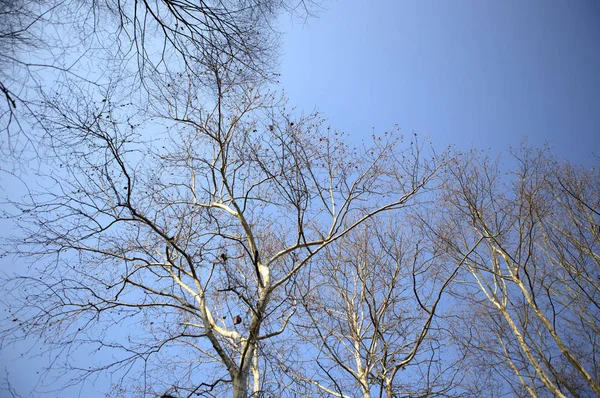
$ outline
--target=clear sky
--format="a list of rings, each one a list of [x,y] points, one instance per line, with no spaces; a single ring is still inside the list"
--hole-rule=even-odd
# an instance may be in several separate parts
[[[358,137],[370,135],[372,128],[381,133],[397,123],[407,134],[413,131],[429,136],[438,148],[451,144],[461,149],[476,147],[497,152],[519,144],[525,136],[531,144],[541,145],[548,141],[556,154],[577,162],[589,162],[592,151],[600,155],[600,1],[592,0],[404,1],[327,0],[319,17],[304,24],[285,20],[281,29],[286,32],[283,39],[281,65],[281,82],[291,103],[308,113],[317,108],[328,118],[332,126]],[[0,372],[8,369],[13,384],[26,395],[37,367],[19,356],[19,352],[4,348],[0,361]],[[85,388],[82,396],[101,397],[96,391],[107,386],[107,382],[99,381],[97,388]]]
[[[334,127],[356,136],[385,131],[397,123],[405,133],[416,132],[428,136],[438,148],[451,144],[467,150],[473,146],[495,152],[519,145],[524,137],[534,146],[549,143],[556,154],[577,162],[589,162],[592,151],[600,155],[600,3],[596,0],[409,1],[399,0],[377,1],[346,0],[327,2],[318,19],[285,27],[281,81],[292,104],[308,112],[315,108],[323,113]]]

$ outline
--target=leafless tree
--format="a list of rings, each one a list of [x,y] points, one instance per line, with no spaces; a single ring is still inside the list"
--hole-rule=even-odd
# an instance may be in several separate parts
[[[40,39],[35,33],[35,25],[40,23],[43,19],[43,13],[39,13],[40,1],[34,1],[28,2],[16,0],[0,0],[0,94],[3,98],[0,102],[0,132],[4,133],[0,140],[6,143],[1,146],[2,150],[8,147],[12,149],[12,138],[10,134],[10,127],[18,123],[16,116],[17,103],[22,101],[21,93],[19,89],[25,83],[19,67],[21,64],[18,53],[24,49],[32,49],[41,45]]]
[[[454,182],[445,197],[447,224],[453,226],[454,238],[446,240],[457,257],[463,256],[473,240],[482,239],[482,245],[468,256],[466,265],[479,293],[464,294],[483,319],[477,323],[475,334],[469,336],[472,350],[487,356],[488,363],[506,377],[514,393],[520,396],[590,396],[600,393],[600,374],[598,365],[599,277],[598,257],[600,212],[599,177],[597,168],[589,170],[559,162],[545,151],[523,148],[513,154],[514,172],[503,173],[498,163],[474,154],[467,156],[453,168]]]
[[[51,95],[64,84],[96,87],[101,92],[117,80],[132,93],[138,90],[152,98],[156,76],[174,78],[173,74],[185,70],[186,74],[193,74],[199,71],[208,54],[218,54],[235,73],[258,79],[273,76],[277,62],[278,36],[275,27],[275,19],[285,11],[305,19],[317,11],[319,5],[311,0],[246,0],[172,1],[103,0],[90,2],[78,0],[1,0],[0,5],[0,64],[2,71],[0,78],[0,94],[4,97],[0,107],[2,140],[9,140],[21,133],[25,134],[27,139],[38,141],[32,134],[41,125],[39,103],[40,92]],[[2,145],[3,149],[15,150],[9,145]]]
[[[444,334],[444,322],[439,307],[444,292],[460,268],[461,264],[453,264],[443,252],[438,252],[436,247],[421,230],[417,219],[406,213],[374,219],[349,234],[328,249],[324,254],[319,267],[314,269],[310,281],[316,287],[306,290],[312,293],[303,299],[303,309],[309,320],[308,325],[298,325],[297,330],[313,348],[308,351],[308,362],[317,365],[296,375],[299,380],[312,384],[330,396],[341,397],[452,396],[459,369],[456,356],[443,351],[448,338]]]
[[[75,383],[103,370],[120,373],[117,391],[123,391],[126,375],[143,373],[138,389],[127,394],[163,394],[219,396],[229,392],[235,397],[260,396],[267,387],[279,384],[266,373],[277,339],[284,334],[301,298],[293,287],[316,256],[376,215],[401,208],[425,185],[439,164],[402,145],[397,134],[386,134],[356,148],[346,145],[344,135],[324,127],[317,116],[295,117],[276,93],[265,91],[252,80],[247,82],[217,61],[203,73],[201,85],[197,74],[184,73],[164,86],[163,99],[147,110],[117,101],[108,91],[102,100],[91,99],[79,86],[69,86],[65,96],[45,98],[44,124],[53,130],[44,143],[49,150],[36,187],[29,184],[23,199],[12,202],[12,215],[25,235],[14,240],[12,252],[32,261],[29,269],[22,276],[11,279],[4,287],[14,327],[4,333],[6,339],[40,335],[62,352],[113,350],[109,361],[89,369],[73,369]]]

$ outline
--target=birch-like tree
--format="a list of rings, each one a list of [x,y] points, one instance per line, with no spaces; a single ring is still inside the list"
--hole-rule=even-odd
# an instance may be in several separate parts
[[[5,340],[37,335],[61,353],[100,352],[99,363],[88,368],[70,368],[75,383],[102,371],[114,372],[114,395],[149,396],[166,392],[179,396],[261,396],[268,393],[283,394],[287,387],[269,373],[269,357],[285,339],[287,327],[305,293],[298,289],[310,263],[332,244],[341,244],[349,233],[378,214],[396,211],[412,200],[437,170],[437,162],[404,147],[398,134],[387,134],[353,148],[342,134],[324,127],[317,115],[298,117],[275,92],[266,91],[254,82],[243,79],[215,57],[204,73],[183,74],[163,84],[162,100],[142,109],[121,100],[111,91],[96,99],[76,86],[66,86],[64,94],[46,98],[45,125],[50,126],[43,163],[34,186],[31,182],[24,197],[12,202],[12,215],[24,234],[15,239],[9,251],[30,264],[24,273],[4,284],[13,327],[3,333]]]
[[[482,316],[474,325],[467,321],[475,331],[467,337],[470,350],[508,382],[508,389],[520,396],[589,396],[600,394],[600,377],[598,340],[600,315],[599,298],[600,197],[598,168],[586,169],[558,161],[545,151],[524,148],[513,154],[514,171],[503,174],[498,163],[476,155],[467,156],[453,168],[454,182],[445,197],[448,225],[453,225],[454,239],[446,239],[457,258],[465,255],[473,240],[482,240],[482,244],[469,256],[465,266],[479,293],[463,294],[471,305],[469,313]]]
[[[444,318],[439,308],[445,290],[460,269],[461,264],[455,264],[428,239],[417,219],[410,214],[390,214],[372,220],[349,234],[326,250],[318,267],[312,273],[310,294],[304,298],[302,308],[306,318],[306,324],[299,324],[296,329],[313,348],[307,352],[315,352],[302,374],[296,374],[297,380],[315,385],[321,394],[336,397],[451,396],[460,372],[457,362],[459,358],[446,352],[447,337],[444,332]]]

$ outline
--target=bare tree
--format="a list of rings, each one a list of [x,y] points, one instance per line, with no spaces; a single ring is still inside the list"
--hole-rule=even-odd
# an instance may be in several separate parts
[[[460,263],[449,268],[443,252],[438,252],[420,229],[418,220],[408,214],[390,215],[371,220],[328,248],[324,254],[319,267],[314,269],[309,283],[315,285],[303,301],[303,309],[309,321],[307,325],[298,325],[297,330],[313,348],[307,352],[315,352],[308,362],[316,365],[295,376],[300,380],[313,384],[321,391],[335,397],[451,396],[459,369],[455,360],[445,357],[444,344],[447,339],[443,331],[443,319],[438,308],[445,290],[460,268]]]
[[[53,127],[47,142],[49,153],[37,187],[29,186],[26,196],[13,204],[12,216],[26,235],[14,240],[13,253],[31,259],[31,269],[4,285],[14,327],[4,333],[5,339],[40,335],[59,350],[71,352],[82,349],[115,351],[108,362],[88,369],[73,369],[75,383],[103,370],[121,372],[119,388],[124,388],[124,378],[133,371],[143,373],[135,394],[221,395],[227,392],[236,397],[259,396],[271,382],[265,372],[271,342],[284,334],[301,298],[292,287],[316,256],[375,215],[402,208],[426,183],[439,166],[402,148],[396,134],[387,134],[355,149],[346,144],[342,135],[324,127],[316,115],[295,119],[275,93],[265,92],[253,82],[245,82],[218,61],[202,76],[213,84],[199,84],[197,74],[184,74],[167,84],[163,99],[148,110],[113,101],[110,92],[100,101],[90,98],[75,85],[64,97],[46,99],[45,125]]]
[[[152,101],[157,76],[172,78],[183,69],[186,74],[202,73],[202,64],[210,54],[219,54],[219,59],[228,59],[221,67],[231,67],[231,72],[259,79],[273,78],[277,61],[278,41],[274,22],[284,11],[305,19],[317,10],[318,4],[310,0],[247,0],[171,1],[104,0],[89,2],[78,0],[45,0],[23,1],[2,0],[0,5],[0,64],[2,71],[0,78],[0,93],[4,98],[0,110],[3,140],[10,140],[23,133],[28,140],[39,141],[32,132],[40,129],[40,94],[53,95],[63,84],[95,87],[101,93],[118,80],[131,93],[141,90],[137,103],[148,95],[147,101]],[[9,145],[2,145],[4,149],[15,150]]]
[[[504,178],[498,163],[473,155],[465,157],[453,170],[455,183],[445,197],[449,225],[453,225],[454,237],[446,240],[457,257],[463,256],[473,240],[482,239],[484,244],[468,256],[466,266],[480,293],[469,301],[484,318],[477,326],[476,337],[488,334],[489,338],[470,339],[474,351],[480,350],[485,340],[491,345],[485,348],[489,362],[510,380],[514,392],[520,395],[588,396],[600,393],[600,374],[598,366],[598,322],[599,318],[598,249],[600,243],[598,229],[600,220],[598,188],[599,177],[597,169],[587,170],[558,162],[545,151],[525,148],[513,154],[516,170]]]
[[[19,51],[35,48],[41,45],[40,38],[36,35],[35,26],[44,20],[44,13],[40,11],[40,1],[0,0],[0,94],[3,98],[0,102],[0,132],[4,134],[0,138],[5,144],[1,145],[2,150],[8,147],[12,149],[11,125],[18,124],[16,111],[18,102],[22,101],[20,89],[25,83],[20,68],[21,64]]]

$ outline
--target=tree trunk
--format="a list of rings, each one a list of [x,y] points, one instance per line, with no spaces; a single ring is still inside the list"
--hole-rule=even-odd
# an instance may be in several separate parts
[[[363,398],[371,398],[371,397],[370,391],[367,385],[366,389],[364,386],[362,389]]]
[[[233,398],[248,398],[248,372],[240,371],[233,377]]]
[[[386,392],[386,398],[392,398],[393,396],[392,383],[390,382],[386,382],[385,388]]]

